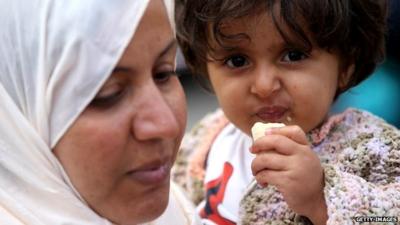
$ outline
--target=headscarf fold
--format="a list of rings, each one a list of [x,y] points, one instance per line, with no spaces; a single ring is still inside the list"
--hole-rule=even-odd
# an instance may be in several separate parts
[[[51,150],[92,99],[110,75],[133,36],[148,4],[148,0],[13,0],[0,0],[0,224],[20,224],[47,225],[68,224],[91,225],[112,224],[93,212],[74,188],[59,162],[53,154]],[[172,1],[165,1],[171,19],[172,17]]]

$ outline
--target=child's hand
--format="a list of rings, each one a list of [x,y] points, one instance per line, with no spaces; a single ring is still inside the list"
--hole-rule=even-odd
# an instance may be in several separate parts
[[[327,219],[326,205],[323,192],[324,185],[323,170],[318,157],[310,148],[305,134],[299,126],[285,126],[287,127],[269,129],[264,137],[260,138],[254,142],[251,150],[256,156],[252,163],[252,171],[258,183],[264,186],[268,184],[274,185],[282,194],[289,207],[297,213],[306,216],[313,221],[314,224],[325,224]]]

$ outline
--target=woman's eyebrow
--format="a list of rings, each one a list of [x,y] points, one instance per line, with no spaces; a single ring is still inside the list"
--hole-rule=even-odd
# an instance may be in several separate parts
[[[166,47],[162,50],[158,56],[158,58],[161,58],[167,54],[170,50],[175,48],[177,46],[177,42],[176,39],[172,39]]]
[[[176,39],[172,39],[165,48],[159,53],[158,58],[161,58],[167,54],[173,49],[177,46],[177,42]],[[117,65],[113,70],[112,73],[130,73],[132,72],[132,68],[128,67],[130,66]]]

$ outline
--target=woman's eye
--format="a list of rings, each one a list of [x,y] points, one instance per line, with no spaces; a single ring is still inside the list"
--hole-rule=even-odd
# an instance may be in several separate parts
[[[294,62],[302,60],[308,57],[308,55],[301,51],[297,50],[291,50],[286,53],[283,58],[283,61],[288,62]]]
[[[232,56],[225,60],[224,64],[231,68],[238,68],[243,67],[248,65],[249,63],[246,57],[245,57],[241,55],[234,55],[236,56]]]
[[[107,93],[100,93],[103,91],[100,91],[92,101],[91,100],[90,106],[92,106],[100,108],[105,108],[110,107],[119,102],[120,99],[123,94],[123,90],[121,89],[115,89],[111,91],[104,91]]]
[[[174,71],[166,71],[162,72],[159,72],[154,74],[153,79],[158,83],[163,83],[168,82],[171,77],[173,76],[177,76],[177,73]]]

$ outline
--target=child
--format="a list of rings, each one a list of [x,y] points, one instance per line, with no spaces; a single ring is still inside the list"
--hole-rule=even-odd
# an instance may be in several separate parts
[[[338,95],[367,78],[384,56],[384,38],[386,14],[386,2],[375,0],[294,0],[290,1],[254,0],[216,0],[212,1],[185,0],[178,2],[176,16],[179,41],[189,68],[203,80],[203,84],[215,93],[222,110],[208,116],[184,139],[175,174],[176,178],[190,193],[198,208],[204,224],[349,224],[365,222],[383,221],[387,224],[395,224],[400,214],[400,134],[399,130],[367,112],[354,109],[349,109],[339,115],[329,116],[330,107]],[[250,136],[250,128],[258,121],[284,123],[285,127],[266,130],[265,136],[253,142]],[[255,177],[258,185],[248,186]]]

